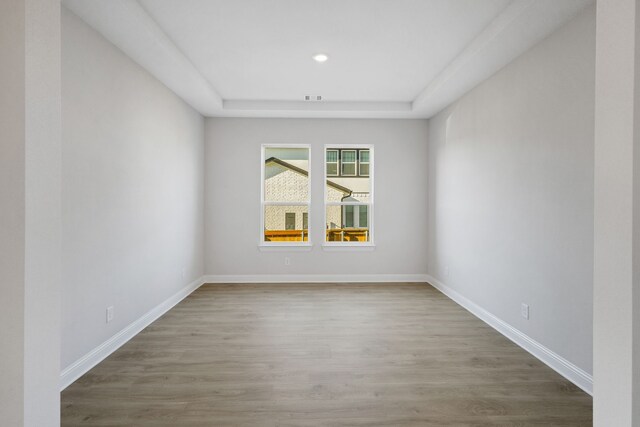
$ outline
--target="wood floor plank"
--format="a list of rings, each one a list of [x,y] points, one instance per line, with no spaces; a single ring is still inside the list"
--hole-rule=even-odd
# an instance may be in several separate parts
[[[424,426],[527,426],[531,425],[586,426],[592,425],[592,398],[430,286],[424,284],[396,283],[384,284],[206,284],[62,392],[62,426]]]

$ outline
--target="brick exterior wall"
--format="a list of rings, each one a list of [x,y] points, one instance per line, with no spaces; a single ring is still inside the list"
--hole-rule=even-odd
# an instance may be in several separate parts
[[[276,163],[270,163],[265,166],[265,201],[281,201],[301,202],[309,200],[308,183],[308,176],[285,167]],[[295,229],[303,230],[303,213],[308,212],[308,208],[304,206],[266,206],[264,216],[266,230],[285,230],[286,213],[295,213]],[[327,210],[327,222],[333,228],[341,226],[341,206],[329,206]],[[327,184],[327,201],[338,202],[348,194]],[[359,201],[369,201],[368,193],[354,194]]]

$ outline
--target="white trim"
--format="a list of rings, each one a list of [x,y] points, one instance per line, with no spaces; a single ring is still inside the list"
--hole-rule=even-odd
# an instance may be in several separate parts
[[[114,352],[148,326],[188,296],[206,282],[205,276],[202,276],[155,307],[104,342],[61,371],[60,378],[60,390],[63,390],[83,375]]]
[[[593,377],[583,370],[525,334],[492,314],[428,274],[390,274],[344,275],[311,274],[301,275],[270,275],[206,275],[191,283],[104,342],[64,369],[60,375],[60,390],[63,390],[172,308],[202,285],[208,283],[308,283],[413,282],[428,283],[448,297],[534,356],[587,393],[593,396]],[[331,249],[341,248],[335,246]]]
[[[204,277],[205,283],[359,283],[363,282],[376,283],[400,282],[423,283],[427,283],[428,276],[425,274],[300,274],[296,275],[286,274],[257,274],[255,275],[208,275]]]
[[[379,112],[386,113],[390,112],[403,113],[410,113],[412,110],[412,102],[398,101],[325,101],[319,102],[297,101],[274,100],[270,101],[266,100],[247,100],[225,99],[223,102],[223,110],[229,113],[247,111],[249,117],[270,117],[267,115],[255,115],[256,112],[267,112],[271,111],[276,112],[286,111],[291,112],[301,111],[308,112],[326,112],[347,113],[352,112],[356,113],[363,112],[368,112],[372,113]],[[222,117],[226,116],[235,117],[240,117],[246,115],[230,115],[218,114],[210,117]],[[403,118],[412,116],[405,114],[398,114],[398,116]]]
[[[534,356],[587,393],[593,396],[593,377],[585,371],[527,335],[494,315],[430,275],[427,275],[427,281],[435,288],[484,322]]]
[[[371,205],[371,203],[367,201],[368,202],[362,202],[358,201],[356,202],[325,202],[326,206],[347,206],[351,205],[354,206]]]
[[[371,244],[367,242],[360,243],[348,242],[326,242],[321,245],[323,251],[329,251],[327,252],[336,251],[375,251],[375,244]]]
[[[306,242],[294,243],[296,242],[264,242],[266,243],[259,244],[258,247],[260,251],[312,251],[313,244]]]
[[[325,242],[320,246],[331,247],[367,247],[365,246],[375,247],[375,244],[371,242],[360,242],[346,241],[342,242],[332,241],[328,241],[330,242]]]
[[[264,206],[306,206],[308,207],[310,205],[309,202],[295,202],[279,201],[281,202],[275,201],[264,201]]]

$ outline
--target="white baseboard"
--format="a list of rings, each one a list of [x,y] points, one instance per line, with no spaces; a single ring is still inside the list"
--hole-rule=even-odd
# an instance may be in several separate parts
[[[204,275],[158,305],[138,319],[67,367],[60,373],[60,389],[63,390],[99,363],[156,320],[201,286],[205,282]]]
[[[372,283],[381,282],[427,282],[429,277],[425,274],[343,274],[293,274],[277,275],[264,274],[260,275],[208,275],[204,276],[205,283],[355,283],[368,282]]]
[[[593,396],[593,379],[591,375],[520,331],[492,314],[433,277],[425,274],[373,274],[369,275],[206,275],[193,282],[157,306],[97,347],[64,369],[60,376],[60,389],[63,390],[165,313],[205,283],[329,283],[386,282],[427,282],[451,299],[537,358],[586,392]]]
[[[509,324],[505,322],[451,288],[447,286],[432,276],[427,275],[427,282],[451,299],[512,341],[524,349],[544,363],[587,393],[593,396],[593,377],[585,371]]]

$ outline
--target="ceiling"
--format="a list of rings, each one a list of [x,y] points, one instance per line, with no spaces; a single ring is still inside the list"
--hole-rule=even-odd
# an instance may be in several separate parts
[[[189,0],[187,8],[180,0],[140,0],[143,7],[226,100],[273,100],[302,101],[305,95],[321,95],[328,101],[411,101],[441,69],[445,66],[508,4],[509,0],[393,0],[321,0],[317,1],[283,0],[266,1],[262,0]],[[312,59],[314,53],[325,52],[331,57],[326,63],[319,64]]]
[[[576,14],[594,0],[114,0],[64,0],[64,4],[205,116],[272,117],[430,117],[539,41]],[[311,57],[317,53],[327,53],[329,61],[317,64]],[[322,101],[304,101],[305,95],[322,96]]]

